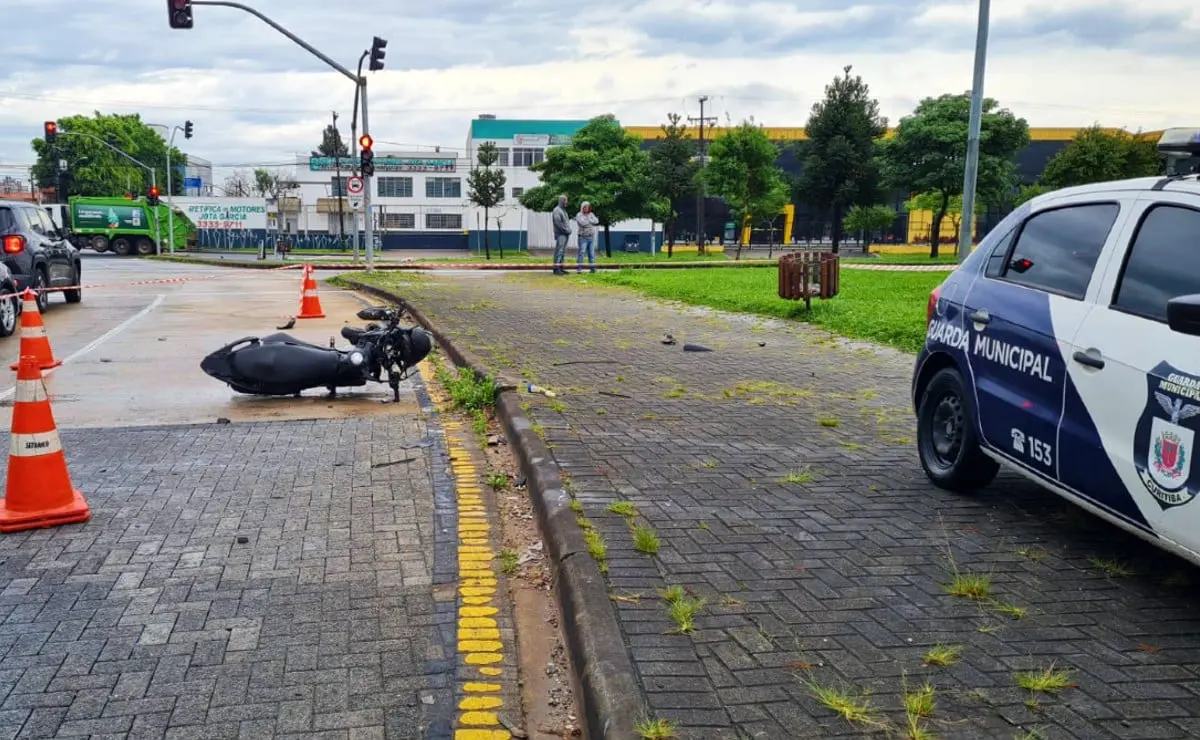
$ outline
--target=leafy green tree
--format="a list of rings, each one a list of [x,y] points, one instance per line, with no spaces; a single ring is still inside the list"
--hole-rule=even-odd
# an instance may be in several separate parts
[[[541,184],[525,191],[520,198],[521,205],[536,211],[547,212],[555,208],[558,194],[566,194],[571,208],[577,208],[582,201],[589,201],[605,233],[605,248],[607,256],[611,257],[611,225],[629,219],[646,217],[661,219],[669,213],[663,198],[655,197],[648,153],[641,150],[641,139],[625,131],[610,113],[592,119],[575,133],[569,144],[547,148],[543,162],[533,164],[529,169],[539,173]]]
[[[695,193],[697,189],[697,176],[699,172],[695,142],[687,137],[687,124],[680,124],[681,116],[676,113],[668,113],[668,124],[662,124],[663,138],[650,152],[650,167],[655,195],[666,202],[669,212],[663,221],[667,231],[667,255],[672,258],[678,222],[677,206],[681,199]]]
[[[37,157],[32,172],[38,187],[59,187],[59,159],[67,161],[67,195],[102,196],[117,196],[129,190],[144,193],[150,184],[150,177],[145,169],[119,155],[95,139],[73,134],[86,134],[104,141],[155,170],[156,182],[161,192],[167,193],[166,161],[167,145],[160,133],[142,121],[138,114],[103,114],[96,112],[93,117],[78,115],[64,117],[58,121],[58,135],[53,151],[41,137],[33,139],[31,145]],[[178,167],[186,164],[186,156],[176,149],[171,150],[171,164]],[[171,182],[174,195],[183,193],[182,178],[174,177]],[[58,199],[66,200],[61,193]]]
[[[484,210],[484,226],[483,233],[486,258],[490,260],[490,251],[488,229],[489,211],[503,201],[506,181],[506,176],[503,170],[494,167],[498,159],[498,150],[493,142],[485,142],[479,145],[476,154],[476,166],[469,173],[467,179],[469,201]],[[503,258],[502,242],[499,247]]]
[[[886,205],[877,204],[873,205],[860,205],[852,205],[848,210],[843,222],[846,231],[860,236],[863,251],[868,253],[870,239],[875,232],[880,232],[891,227],[895,222],[897,214],[894,209]]]
[[[886,133],[888,121],[880,115],[879,105],[860,76],[850,77],[851,66],[845,66],[843,76],[836,77],[825,89],[825,98],[814,104],[805,128],[807,139],[802,169],[797,181],[797,194],[803,201],[830,215],[832,222],[832,251],[839,252],[843,213],[852,205],[877,203],[880,193],[880,176],[875,157],[875,141]]]
[[[905,201],[904,205],[906,212],[923,211],[935,212],[942,204],[942,194],[932,192],[918,194]],[[962,219],[963,195],[959,194],[951,197],[946,205],[944,218],[950,220],[956,243],[958,237]],[[975,213],[977,217],[983,215],[986,211],[986,205],[978,199],[975,202]]]
[[[761,127],[749,122],[744,123],[714,140],[709,147],[708,162],[702,173],[709,191],[723,198],[729,206],[739,230],[747,220],[752,222],[776,216],[788,202],[789,190],[781,171],[775,164],[780,151]],[[739,260],[742,245],[740,237],[736,254]]]
[[[938,255],[941,227],[953,197],[962,193],[967,144],[970,101],[969,94],[944,94],[938,97],[923,99],[912,114],[900,120],[893,138],[879,143],[880,163],[885,183],[894,188],[914,193],[935,193],[937,198],[931,224],[931,258]],[[996,99],[984,98],[977,183],[978,199],[985,204],[998,204],[1009,198],[1017,183],[1014,155],[1029,142],[1028,123],[1006,109],[1000,109]]]
[[[338,129],[332,124],[327,124],[323,132],[322,141],[318,148],[312,152],[312,156],[317,157],[349,157],[349,148],[342,138]]]
[[[1156,141],[1120,130],[1106,131],[1097,124],[1077,132],[1073,140],[1049,161],[1039,179],[1039,184],[1053,189],[1106,181],[1158,175],[1165,171],[1165,157],[1157,150]]]

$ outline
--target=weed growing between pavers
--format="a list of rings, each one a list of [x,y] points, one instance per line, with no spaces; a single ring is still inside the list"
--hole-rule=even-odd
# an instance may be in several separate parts
[[[642,740],[673,740],[678,737],[674,725],[668,720],[652,718],[643,718],[636,723],[635,728],[635,732],[637,732]]]
[[[939,643],[927,651],[923,657],[923,663],[928,666],[948,666],[957,663],[960,659],[963,651],[963,647],[958,645],[944,645]]]
[[[1089,562],[1096,568],[1111,578],[1122,578],[1134,575],[1134,570],[1122,561],[1116,559],[1093,556],[1089,558]]]
[[[1054,663],[1043,669],[1018,672],[1014,673],[1014,680],[1019,687],[1035,693],[1056,693],[1067,688],[1075,687],[1070,671],[1055,668]]]

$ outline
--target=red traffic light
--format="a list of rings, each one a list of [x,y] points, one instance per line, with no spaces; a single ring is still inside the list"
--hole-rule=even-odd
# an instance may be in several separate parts
[[[149,196],[157,198],[159,195],[159,189],[156,187],[151,187],[149,190]]]
[[[360,148],[364,150],[370,150],[373,145],[373,139],[369,135],[363,134],[365,135],[360,136],[359,141]]]
[[[54,134],[57,130],[57,126],[56,122],[52,121],[46,121],[44,127],[45,133],[50,134]]]

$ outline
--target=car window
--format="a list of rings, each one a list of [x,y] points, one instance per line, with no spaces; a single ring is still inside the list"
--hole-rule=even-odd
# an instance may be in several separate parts
[[[1200,293],[1200,248],[1196,245],[1200,236],[1200,211],[1178,206],[1159,205],[1151,208],[1144,217],[1132,242],[1113,300],[1113,307],[1130,313],[1165,322],[1167,301],[1175,297]]]
[[[38,234],[47,235],[36,215],[36,209],[22,208],[18,210],[25,227]]]
[[[56,236],[56,227],[48,213],[44,209],[38,208],[35,211],[43,229],[46,234],[52,236]]]
[[[15,230],[15,221],[11,209],[7,208],[0,208],[0,233],[8,233]]]
[[[1004,280],[1077,299],[1084,297],[1095,266],[1119,211],[1119,205],[1114,203],[1096,203],[1062,207],[1037,213],[1025,222],[1000,277]]]
[[[1018,229],[1014,226],[1008,233],[998,240],[994,249],[990,255],[985,270],[986,277],[998,277],[1003,274],[1007,256],[1011,248],[1013,241]]]

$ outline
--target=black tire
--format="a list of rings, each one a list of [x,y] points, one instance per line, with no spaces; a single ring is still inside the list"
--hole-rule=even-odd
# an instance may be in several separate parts
[[[969,493],[985,487],[994,479],[999,469],[999,464],[982,452],[972,399],[957,369],[945,368],[935,374],[923,392],[918,409],[917,447],[921,463],[928,478],[940,488],[961,493]]]
[[[67,303],[80,303],[82,300],[82,287],[65,290],[63,292],[65,299]],[[81,268],[81,263],[76,261],[74,268],[73,285],[81,286],[82,281]]]
[[[49,307],[50,295],[47,290],[49,283],[47,273],[45,267],[36,267],[34,274],[34,282],[33,286],[36,296],[36,302],[39,313],[45,314]]]
[[[136,240],[135,245],[137,254],[141,256],[147,256],[155,254],[155,247],[153,241],[145,237],[141,237]]]
[[[133,251],[133,246],[128,238],[121,236],[112,240],[111,245],[112,251],[119,256],[129,256]]]
[[[21,300],[19,296],[14,296],[3,300],[0,304],[0,337],[8,337],[15,333],[17,328]],[[15,285],[5,285],[0,288],[5,293],[16,293]]]
[[[93,250],[98,253],[103,253],[109,250],[111,245],[107,237],[100,235],[93,235],[89,241],[89,244]]]

